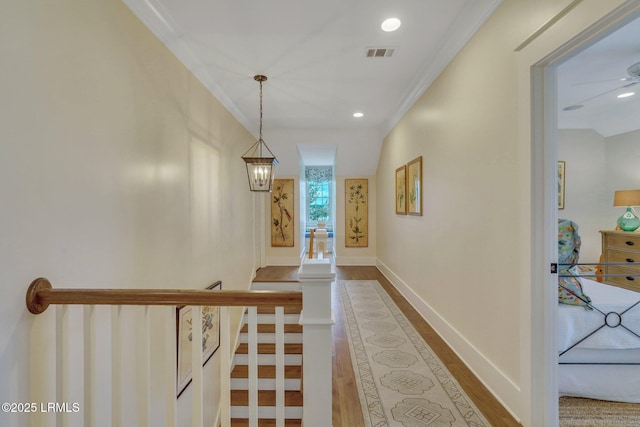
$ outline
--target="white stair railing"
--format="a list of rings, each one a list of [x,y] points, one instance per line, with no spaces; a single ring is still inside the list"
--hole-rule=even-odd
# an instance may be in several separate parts
[[[276,346],[277,392],[277,425],[284,426],[284,306],[301,308],[303,295],[296,291],[220,291],[105,289],[53,289],[46,279],[40,278],[33,281],[27,292],[27,308],[34,314],[43,313],[51,303],[58,305],[55,318],[55,387],[50,402],[77,402],[78,410],[65,411],[59,410],[49,419],[36,414],[31,424],[36,427],[54,425],[61,427],[81,425],[86,427],[135,425],[145,427],[160,425],[174,427],[178,426],[178,409],[176,395],[177,364],[175,331],[176,325],[176,306],[192,306],[192,325],[202,325],[202,306],[220,306],[220,378],[204,378],[203,359],[202,328],[192,328],[191,351],[192,380],[191,385],[191,426],[204,427],[205,407],[219,405],[220,409],[218,419],[222,427],[230,427],[230,379],[232,354],[231,343],[236,341],[231,329],[231,313],[229,307],[249,307],[250,324],[249,329],[249,381],[255,387],[250,396],[250,426],[258,427],[257,367],[257,325],[256,306],[275,307],[277,322]],[[205,402],[204,384],[214,380],[220,385],[218,402]],[[153,345],[155,313],[161,318],[162,342],[157,345]],[[125,357],[126,340],[134,333],[134,361]],[[70,321],[72,305],[84,306],[79,324]],[[79,371],[70,362],[79,358],[71,353],[76,347],[72,342],[80,344],[82,367]],[[99,365],[104,358],[108,359],[110,374],[105,382],[99,372],[105,368]],[[107,318],[99,318],[96,305],[112,305]],[[108,324],[111,332],[105,337],[97,334],[97,325],[101,322]],[[123,306],[136,306],[133,323],[124,313]],[[135,410],[133,415],[127,398],[135,394]],[[154,392],[152,384],[161,384],[164,389],[161,393]],[[151,306],[165,306],[153,314]],[[81,394],[77,396],[73,393],[80,383]],[[156,355],[152,348],[162,348],[161,355]],[[128,376],[132,364],[135,372],[134,377]],[[331,356],[329,352],[329,378],[331,375]],[[321,425],[310,422],[304,426],[312,427]],[[159,362],[159,370],[152,367]],[[39,396],[47,393],[38,391]],[[79,330],[79,336],[72,335]]]

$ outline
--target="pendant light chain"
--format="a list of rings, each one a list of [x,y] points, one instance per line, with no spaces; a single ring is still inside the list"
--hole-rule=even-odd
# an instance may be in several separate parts
[[[259,115],[260,121],[259,134],[259,138],[262,139],[262,131],[263,113],[263,109],[262,104],[263,94],[262,81],[259,82],[260,86],[260,106]]]
[[[263,116],[263,108],[262,104],[263,92],[262,86],[263,80],[261,79],[259,80],[260,90],[260,100],[259,121],[259,140],[262,141],[262,136]],[[262,156],[262,145],[260,145],[260,156]]]

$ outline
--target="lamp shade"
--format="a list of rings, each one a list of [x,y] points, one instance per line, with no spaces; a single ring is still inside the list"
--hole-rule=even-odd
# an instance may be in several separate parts
[[[620,191],[615,191],[614,198],[613,207],[640,206],[640,190],[622,190]]]

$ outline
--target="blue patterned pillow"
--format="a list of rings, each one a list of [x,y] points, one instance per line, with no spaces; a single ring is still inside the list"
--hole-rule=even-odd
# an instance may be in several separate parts
[[[567,219],[558,219],[558,250],[559,276],[566,275],[576,276],[574,277],[558,277],[558,299],[559,303],[582,306],[587,307],[591,300],[583,291],[580,279],[577,277],[579,273],[576,265],[569,266],[568,264],[574,264],[578,263],[581,242],[577,224]]]

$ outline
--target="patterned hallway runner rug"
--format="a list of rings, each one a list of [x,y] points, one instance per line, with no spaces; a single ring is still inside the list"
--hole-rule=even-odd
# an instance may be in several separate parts
[[[337,282],[344,314],[351,355],[365,420],[366,427],[401,426],[410,427],[491,426],[462,390],[458,383],[429,347],[378,282],[374,280],[348,280]]]

